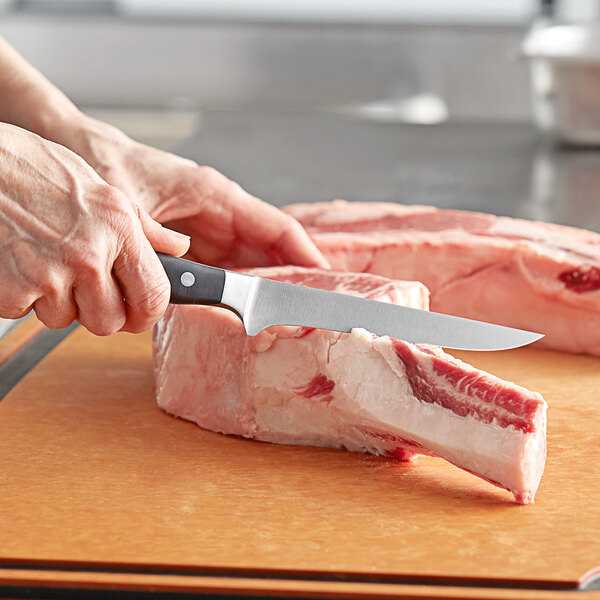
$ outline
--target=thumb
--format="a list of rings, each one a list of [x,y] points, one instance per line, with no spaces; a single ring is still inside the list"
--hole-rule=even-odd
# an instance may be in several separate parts
[[[188,236],[164,227],[159,223],[153,219],[142,209],[136,205],[136,210],[145,235],[148,240],[155,251],[162,252],[174,256],[181,256],[189,250],[190,242],[190,237]]]

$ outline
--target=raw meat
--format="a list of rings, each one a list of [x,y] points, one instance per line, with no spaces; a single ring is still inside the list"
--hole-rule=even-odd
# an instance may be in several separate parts
[[[239,319],[229,311],[214,307],[179,305],[170,307],[154,332],[154,365],[158,405],[168,412],[211,430],[275,443],[325,446],[363,451],[407,461],[420,454],[437,455],[513,493],[518,503],[532,502],[541,477],[545,460],[546,403],[538,394],[473,368],[432,346],[411,344],[355,329],[350,334],[296,327],[273,327],[254,337],[247,336]],[[248,271],[269,278],[427,309],[427,291],[421,283],[392,281],[373,275],[341,273],[286,267]]]
[[[330,203],[292,205],[283,209],[301,222],[335,269],[357,272],[369,272],[393,278],[423,281],[431,292],[431,310],[540,332],[547,336],[538,344],[558,350],[600,355],[600,235],[593,232],[562,226],[461,211],[443,210],[425,206],[406,206],[390,203],[350,203],[335,201]]]

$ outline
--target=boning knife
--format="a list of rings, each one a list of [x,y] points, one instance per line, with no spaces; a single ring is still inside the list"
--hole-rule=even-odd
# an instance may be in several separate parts
[[[368,299],[281,282],[213,267],[160,253],[157,253],[171,284],[171,303],[186,304],[219,305],[232,310],[238,314],[248,335],[253,336],[269,326],[290,325],[349,332],[354,328],[362,328],[379,336],[388,336],[410,342],[434,345],[452,349],[475,350],[504,350],[529,344],[543,338],[542,334],[502,326]]]

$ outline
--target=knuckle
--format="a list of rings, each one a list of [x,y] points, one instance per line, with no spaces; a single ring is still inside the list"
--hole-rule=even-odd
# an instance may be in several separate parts
[[[156,282],[148,287],[133,304],[130,304],[131,309],[139,316],[147,320],[158,320],[166,308],[169,300],[170,292],[170,285],[167,277],[160,277]]]
[[[33,302],[29,299],[20,294],[14,294],[8,293],[1,296],[0,301],[0,318],[17,319],[24,316],[30,312]]]
[[[247,203],[251,210],[259,208],[255,203],[259,203],[237,183],[224,177],[223,180],[212,188],[218,190],[218,196],[223,206],[228,208],[231,215],[230,218],[233,219],[234,211],[232,208],[239,205],[240,201]]]
[[[73,323],[74,319],[75,318],[67,317],[63,317],[55,322],[54,327],[51,328],[58,329],[63,329],[69,326]]]
[[[281,212],[280,218],[284,229],[291,230],[298,230],[302,228],[299,222],[291,216]]]
[[[197,172],[198,176],[205,180],[209,182],[213,181],[226,180],[225,176],[221,174],[218,170],[213,167],[205,165],[197,166]]]
[[[74,305],[63,297],[57,296],[43,296],[37,300],[33,305],[34,310],[37,316],[45,325],[51,329],[61,329],[67,327],[75,320],[77,313]]]
[[[228,178],[215,168],[208,166],[195,167],[195,179],[206,195],[211,196],[224,193],[228,195],[234,193],[237,188],[241,189],[237,184]]]
[[[55,322],[56,328],[61,329],[67,327],[72,324],[75,320],[77,315],[76,311],[73,307],[72,309],[63,311],[59,314],[58,314]]]
[[[23,317],[29,313],[31,309],[31,306],[23,307],[16,306],[8,306],[4,308],[0,308],[0,317],[8,319],[18,319]]]
[[[74,316],[68,315],[54,315],[50,316],[48,315],[40,316],[39,312],[35,311],[38,317],[48,328],[53,329],[62,329],[68,327],[74,320]]]
[[[107,223],[110,230],[114,232],[118,238],[127,238],[130,234],[132,228],[139,219],[138,207],[127,198],[122,192],[108,185],[102,187],[99,193],[101,198],[101,204],[107,212]]]
[[[69,247],[68,258],[65,259],[65,266],[69,268],[65,276],[79,282],[83,281],[98,284],[101,280],[108,269],[110,258],[110,249],[107,240],[95,234],[91,239],[83,243],[74,244]]]
[[[128,254],[139,252],[140,240],[143,235],[140,219],[135,214],[132,209],[124,213],[113,216],[113,221],[112,225],[118,241],[120,248]]]
[[[125,210],[128,204],[128,200],[122,192],[116,188],[107,184],[105,184],[100,186],[98,193],[99,200],[102,206],[112,210]]]
[[[124,316],[120,318],[106,319],[96,322],[90,322],[83,320],[80,321],[83,326],[95,335],[104,337],[109,336],[119,331],[123,326],[125,322],[125,318]]]
[[[112,332],[106,327],[102,325],[98,324],[89,324],[82,323],[83,326],[94,335],[100,336],[104,337],[110,335]]]
[[[38,287],[40,292],[42,296],[49,298],[51,300],[57,299],[60,295],[61,291],[61,287],[57,281],[53,277],[49,276],[39,283]]]
[[[115,324],[103,324],[97,328],[96,335],[103,337],[109,336],[119,331],[121,327]]]
[[[95,335],[102,336],[108,336],[120,330],[125,322],[126,316],[125,304],[122,298],[116,298],[107,288],[92,290],[81,290],[75,298],[78,309],[77,319],[82,326]]]
[[[79,279],[97,285],[102,281],[104,272],[106,269],[106,260],[95,251],[89,250],[91,251],[82,252],[77,255],[75,262],[75,268]]]
[[[227,193],[230,198],[236,198],[242,195],[247,195],[246,191],[243,189],[241,185],[236,182],[232,181],[228,181],[226,186],[227,190]]]

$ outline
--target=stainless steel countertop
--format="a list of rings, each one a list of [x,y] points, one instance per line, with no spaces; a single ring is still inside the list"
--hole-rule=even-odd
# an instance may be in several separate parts
[[[204,113],[198,131],[174,150],[201,163],[216,167],[257,196],[278,206],[295,202],[327,201],[336,198],[361,201],[393,201],[414,204],[418,203],[554,222],[600,231],[600,150],[574,150],[555,148],[545,143],[531,125],[513,122],[449,123],[429,126],[374,122],[331,112],[209,111]]]

